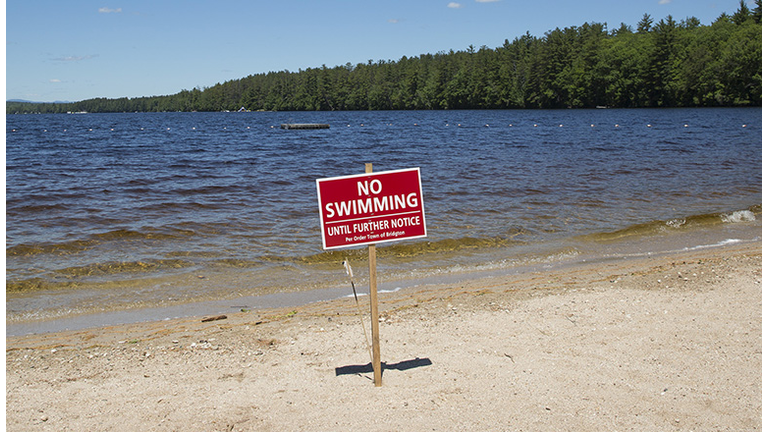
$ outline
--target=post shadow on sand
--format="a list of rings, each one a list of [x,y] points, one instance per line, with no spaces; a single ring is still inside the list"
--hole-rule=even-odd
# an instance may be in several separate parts
[[[414,359],[403,361],[391,365],[384,362],[382,362],[382,375],[385,370],[399,370],[401,371],[432,365],[431,359],[425,358],[417,358]],[[372,362],[365,365],[352,365],[339,367],[335,369],[336,373],[336,376],[345,375],[351,375],[367,373],[372,373],[373,371]]]

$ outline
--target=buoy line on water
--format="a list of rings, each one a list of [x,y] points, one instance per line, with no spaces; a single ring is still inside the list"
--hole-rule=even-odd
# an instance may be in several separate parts
[[[87,132],[91,132],[109,129],[109,132],[122,132],[128,129],[117,129],[113,127],[108,128],[87,128]],[[202,129],[196,126],[193,126],[187,130],[198,132],[205,132],[214,131],[214,129]],[[554,127],[561,129],[567,129],[573,126],[562,123],[557,123]],[[538,123],[532,123],[530,127],[537,128],[548,128],[549,126]],[[215,130],[234,131],[241,130],[227,126],[222,126],[222,128]],[[473,127],[494,128],[490,123],[484,123]],[[462,123],[456,123],[456,127],[468,128],[473,126]],[[690,129],[695,127],[688,123],[684,123],[679,127]],[[396,125],[390,122],[383,125],[386,126],[403,127],[412,125]],[[172,131],[178,130],[171,127],[162,127],[157,130]],[[612,128],[622,128],[631,126],[621,125],[618,123],[614,123]],[[258,128],[254,126],[245,126],[243,130],[257,130]],[[600,124],[590,123],[589,128],[601,128]],[[49,128],[45,128],[40,131],[46,133],[55,131],[55,129]],[[657,127],[651,123],[645,123],[643,127],[650,128]],[[525,126],[521,124],[508,123],[508,127]],[[9,132],[16,133],[23,129],[11,128]],[[270,125],[268,129],[280,129],[281,126]],[[150,131],[153,129],[148,129],[140,126],[139,131]],[[75,132],[70,128],[66,128],[61,132]],[[415,121],[412,126],[416,127],[423,125]],[[741,124],[739,128],[747,128],[749,124]],[[358,127],[367,127],[365,123],[360,123]],[[322,128],[306,128],[309,129],[328,129],[327,126]],[[445,127],[451,126],[451,124],[446,122]],[[348,129],[352,127],[352,124],[347,124]],[[664,130],[672,127],[664,126]],[[284,127],[281,129],[289,129]]]

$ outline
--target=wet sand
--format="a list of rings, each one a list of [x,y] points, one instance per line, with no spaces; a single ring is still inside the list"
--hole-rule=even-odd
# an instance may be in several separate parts
[[[761,352],[762,260],[761,243],[754,242],[667,255],[575,265],[552,270],[474,279],[455,284],[424,286],[379,296],[383,387],[374,387],[365,338],[353,299],[342,299],[293,308],[235,312],[213,322],[200,317],[6,338],[6,426],[8,430],[206,431],[351,430],[395,431],[408,430],[584,430],[761,430]]]

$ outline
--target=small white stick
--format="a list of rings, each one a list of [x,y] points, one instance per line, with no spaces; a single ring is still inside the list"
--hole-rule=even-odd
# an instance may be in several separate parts
[[[368,340],[366,331],[362,312],[360,308],[355,286],[353,278],[352,268],[346,260],[342,263],[350,279],[357,308],[366,342],[366,346],[371,360],[371,364],[373,367],[373,358],[371,350],[372,348]]]

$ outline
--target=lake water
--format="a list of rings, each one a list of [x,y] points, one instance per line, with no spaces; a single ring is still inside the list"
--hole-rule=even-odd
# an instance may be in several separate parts
[[[532,266],[710,246],[724,242],[761,240],[761,109],[646,109],[624,110],[321,112],[296,113],[145,113],[6,116],[6,333],[41,331],[67,319],[103,324],[119,313],[166,308],[182,315],[196,302],[217,301],[250,308],[262,307],[272,293],[293,293],[303,299],[349,284],[340,261],[350,259],[362,286],[366,284],[366,248],[322,251],[315,179],[363,173],[366,161],[377,171],[421,167],[428,238],[379,246],[379,277],[385,289],[410,286],[428,279],[492,271],[513,272]],[[330,123],[329,130],[281,130],[280,123]]]

